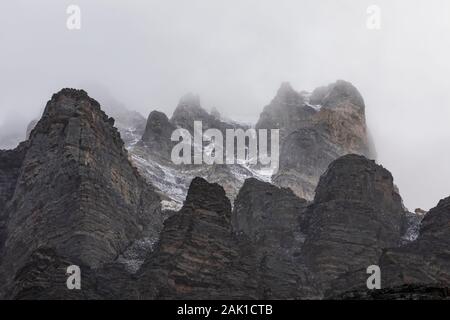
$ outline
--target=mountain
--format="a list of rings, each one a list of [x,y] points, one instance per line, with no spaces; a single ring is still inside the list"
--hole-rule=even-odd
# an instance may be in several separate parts
[[[439,201],[436,207],[430,210],[423,218],[417,239],[401,246],[386,248],[382,253],[377,262],[380,267],[382,290],[371,291],[362,286],[355,287],[351,290],[335,296],[336,299],[437,299],[450,299],[449,289],[450,277],[450,254],[449,250],[450,214],[450,196]],[[362,278],[362,273],[356,276]]]
[[[283,84],[273,102],[263,110],[258,127],[280,126],[283,151],[279,158],[290,157],[300,163],[298,167],[281,166],[279,171],[293,170],[298,173],[295,185],[281,186],[279,172],[273,177],[263,174],[261,167],[248,165],[174,165],[168,156],[173,142],[169,140],[173,129],[187,126],[199,117],[208,128],[248,128],[243,125],[225,120],[216,112],[206,112],[195,95],[183,97],[171,118],[160,112],[151,111],[141,140],[125,144],[113,118],[106,115],[99,103],[82,90],[64,89],[52,96],[41,118],[30,132],[29,137],[14,150],[0,150],[0,299],[217,299],[404,299],[447,298],[450,269],[449,242],[450,198],[443,199],[429,212],[407,213],[392,175],[388,170],[362,154],[371,152],[363,117],[362,99],[350,84],[339,81],[333,85],[317,89],[311,95],[294,91],[288,84]],[[309,144],[296,143],[292,136],[309,138],[308,133],[321,137],[310,157],[318,157],[324,149],[324,163],[309,163],[297,152]],[[67,266],[78,265],[82,271],[82,290],[67,290]],[[381,290],[367,290],[367,267],[378,265],[381,271]],[[317,177],[308,184],[300,176],[309,165]],[[300,197],[296,185],[306,190],[315,187],[310,197]],[[341,155],[347,150],[360,152]]]
[[[114,124],[114,119],[108,117],[100,108],[98,103],[81,90],[63,89],[47,103],[43,116],[31,133],[30,138],[13,151],[1,151],[2,166],[0,182],[2,231],[2,262],[0,270],[2,282],[1,291],[11,297],[29,297],[29,290],[35,295],[48,289],[45,282],[52,283],[51,274],[37,271],[46,263],[69,261],[95,270],[115,261],[122,252],[135,241],[144,238],[157,238],[162,225],[162,218],[160,210],[160,199],[151,185],[147,184],[128,160],[128,153]],[[35,287],[38,280],[40,288]],[[60,275],[65,277],[65,271]]]
[[[235,122],[222,119],[217,112],[209,113],[202,107],[198,96],[193,94],[185,94],[180,100],[170,120],[164,113],[157,111],[152,111],[148,118],[145,132],[139,142],[129,147],[131,158],[143,176],[158,189],[163,199],[164,209],[179,210],[187,194],[190,183],[194,177],[202,177],[211,182],[219,183],[224,187],[228,197],[233,201],[246,178],[255,177],[266,180],[270,180],[270,176],[265,175],[265,172],[249,166],[235,164],[231,165],[217,164],[210,165],[202,164],[189,164],[175,165],[171,160],[171,150],[177,142],[170,141],[172,133],[176,128],[187,129],[193,137],[194,133],[194,121],[201,121],[203,130],[214,128],[220,130],[225,138],[227,129],[237,129],[248,130],[249,126]],[[202,150],[212,149],[212,144],[205,143]]]
[[[237,129],[248,130],[250,126],[223,119],[217,111],[207,112],[201,105],[200,98],[193,94],[183,95],[170,119],[163,113],[156,111],[151,112],[148,118],[146,129],[140,142],[129,148],[134,162],[144,176],[157,187],[165,199],[167,207],[179,209],[186,195],[190,181],[197,176],[223,185],[232,204],[245,179],[254,178],[292,189],[299,197],[312,200],[320,177],[332,161],[344,155],[352,153],[363,155],[369,158],[375,158],[375,152],[366,126],[364,101],[357,89],[351,83],[340,80],[335,83],[315,89],[312,93],[295,91],[289,83],[283,83],[271,103],[263,109],[254,129],[280,129],[280,149],[279,170],[276,172],[271,168],[251,164],[219,165],[174,165],[170,160],[171,151],[176,143],[170,140],[171,134],[176,128],[183,128],[194,134],[194,121],[202,121],[203,130],[214,128],[222,132],[224,137],[227,129]],[[212,149],[214,144],[206,144],[202,150]]]
[[[139,276],[142,280],[139,284],[145,298],[156,299],[246,299],[256,298],[256,280],[253,276],[253,258],[249,249],[239,242],[231,227],[231,205],[222,187],[216,184],[211,184],[201,178],[196,178],[192,180],[186,200],[181,211],[170,217],[165,223],[158,246],[142,267]]]
[[[438,204],[425,215],[421,223],[418,239],[406,245],[399,248],[392,248],[385,251],[380,259],[380,266],[384,271],[386,282],[392,285],[413,284],[431,284],[437,286],[447,285],[450,281],[450,197],[440,200]]]
[[[302,228],[305,222],[308,204],[306,200],[299,198],[289,189],[278,187],[266,182],[252,178],[246,180],[237,197],[232,216],[233,231],[253,245],[256,269],[255,275],[259,280],[259,299],[287,299],[318,298],[321,294],[317,286],[315,277],[305,263],[301,252],[307,235]]]
[[[318,282],[327,293],[350,290],[353,286],[352,280],[358,285],[365,285],[367,267],[371,265],[377,265],[379,257],[385,248],[400,246],[404,230],[405,212],[402,205],[402,201],[394,185],[392,176],[389,171],[362,156],[352,154],[344,156],[332,162],[325,173],[320,179],[313,202],[305,213],[307,220],[304,227],[308,234],[302,249],[302,254],[311,270],[316,273]],[[361,280],[353,275],[363,270],[364,275]]]
[[[382,290],[371,292],[366,289],[367,267],[371,265],[380,265],[384,280],[388,269],[382,262],[386,254],[393,250],[401,252],[416,242],[402,245],[406,215],[391,174],[386,169],[360,155],[346,155],[332,162],[320,180],[314,201],[310,203],[298,197],[289,189],[283,188],[252,178],[246,180],[237,197],[233,210],[223,188],[200,178],[193,179],[183,208],[166,220],[159,242],[139,271],[136,284],[142,297],[152,299],[307,299],[333,298],[344,299],[355,297],[367,299],[389,297],[401,298],[408,294],[411,298],[446,298],[445,290],[429,278],[415,281],[404,278],[397,282],[382,280]],[[424,230],[445,229],[449,219],[446,204],[441,201],[439,211],[432,210],[429,224],[423,226]],[[448,268],[450,260],[445,257],[446,241],[437,243],[431,253],[442,260],[439,268]],[[419,265],[425,260],[406,260],[414,266]],[[448,285],[448,280],[443,273],[441,280]],[[426,231],[417,241],[426,236]],[[433,273],[439,269],[428,269]],[[424,262],[422,269],[429,264]]]
[[[280,167],[278,171],[272,178],[274,184],[284,187],[289,187],[299,196],[309,200],[313,200],[315,188],[320,177],[332,161],[343,155],[352,153],[363,155],[369,158],[373,158],[375,154],[367,131],[365,116],[365,106],[362,96],[351,83],[340,80],[335,83],[315,89],[312,93],[304,92],[296,92],[289,83],[283,83],[271,103],[265,107],[256,125],[256,129],[280,129]]]

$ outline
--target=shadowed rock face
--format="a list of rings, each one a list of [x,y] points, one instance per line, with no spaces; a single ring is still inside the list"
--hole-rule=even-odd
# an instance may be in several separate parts
[[[321,296],[314,283],[314,277],[305,266],[301,252],[306,235],[301,231],[301,225],[304,221],[307,201],[299,198],[290,189],[283,189],[262,181],[253,178],[245,181],[236,199],[232,217],[232,222],[235,232],[252,243],[254,249],[257,269],[255,275],[260,279],[258,283],[260,298],[269,299],[291,299],[312,298]]]
[[[181,211],[166,220],[157,249],[148,257],[138,275],[138,284],[142,297],[154,299],[255,299],[294,299],[320,297],[320,292],[315,288],[313,279],[304,265],[299,254],[305,237],[299,229],[307,202],[298,198],[290,191],[253,179],[246,180],[236,200],[236,206],[233,212],[223,189],[218,184],[211,184],[200,178],[195,178],[191,184],[186,201]]]
[[[142,142],[156,154],[158,154],[163,158],[170,161],[170,157],[172,148],[174,144],[171,140],[171,136],[176,127],[172,124],[164,113],[157,111],[152,111],[149,116],[147,122],[146,128],[143,136],[142,137]]]
[[[355,153],[371,158],[373,154],[366,127],[364,102],[360,94],[354,86],[347,82],[340,80],[328,86],[316,89],[310,96],[304,93],[298,93],[287,83],[282,84],[275,97],[269,105],[265,107],[256,126],[257,128],[274,129],[280,129],[280,168],[277,174],[272,177],[274,183],[283,187],[289,187],[300,197],[312,200],[319,178],[332,161],[346,154]]]
[[[190,183],[194,177],[202,177],[211,182],[218,183],[223,186],[229,198],[233,200],[236,196],[245,179],[254,175],[248,169],[240,165],[204,164],[187,164],[175,165],[171,159],[172,148],[179,142],[171,142],[171,136],[175,129],[187,129],[193,137],[194,131],[194,121],[201,121],[203,130],[214,128],[220,130],[225,140],[227,129],[240,129],[247,130],[248,126],[222,119],[217,111],[210,113],[201,107],[199,96],[188,94],[181,98],[170,120],[163,112],[152,111],[149,116],[146,129],[141,141],[131,147],[129,151],[134,162],[143,176],[157,188],[166,202],[179,210],[186,196]],[[211,152],[214,146],[205,140],[203,144],[204,151]],[[193,163],[193,154],[190,162]]]
[[[308,266],[316,275],[323,289],[333,292],[350,290],[353,286],[365,285],[367,276],[365,272],[367,267],[378,263],[378,259],[384,248],[398,246],[402,235],[404,214],[401,199],[396,190],[391,174],[387,170],[362,156],[354,155],[348,155],[338,159],[331,164],[326,172],[321,178],[316,191],[314,202],[307,210],[305,228],[307,235],[303,248],[302,253]],[[364,277],[358,278],[351,274],[364,270]]]
[[[437,206],[429,211],[422,220],[419,236],[416,240],[403,247],[386,250],[380,258],[380,265],[383,277],[382,287],[405,284],[418,284],[430,286],[448,286],[450,282],[450,196],[440,201]]]
[[[264,108],[256,125],[256,128],[260,129],[280,129],[280,138],[282,142],[294,130],[308,125],[311,118],[315,112],[314,108],[307,107],[309,108],[304,107],[305,97],[293,89],[289,83],[282,83],[281,87],[278,90],[276,95],[269,105]]]
[[[14,192],[24,157],[26,153],[27,143],[22,143],[14,150],[10,150],[0,151],[0,264],[2,263],[4,243],[6,239],[6,226],[8,217],[5,211],[5,207],[14,194]]]
[[[311,150],[311,155],[294,154],[288,156],[283,178],[296,183],[321,175],[312,203],[300,198],[293,191],[251,178],[245,181],[236,198],[233,210],[226,194],[235,194],[242,182],[235,177],[245,176],[244,167],[215,166],[193,172],[202,174],[210,181],[218,181],[223,187],[200,178],[193,178],[182,210],[172,213],[163,225],[158,196],[152,186],[145,183],[130,163],[123,142],[113,122],[83,90],[64,89],[49,100],[42,118],[31,132],[29,139],[14,150],[0,151],[0,298],[11,299],[305,299],[328,297],[340,299],[405,299],[448,298],[448,285],[450,278],[450,197],[443,200],[423,218],[418,239],[404,244],[405,223],[411,218],[405,214],[400,196],[389,171],[362,156],[353,154],[339,157],[343,144],[349,151],[358,146],[358,139],[346,145],[346,135],[329,135],[330,126],[320,113],[328,108],[353,116],[350,110],[362,102],[349,83],[339,83],[318,89],[310,97],[297,93],[285,83],[280,90],[274,105],[266,108],[269,122],[272,108],[287,109],[289,114],[277,114],[276,123],[284,121],[293,131],[283,138],[284,150]],[[163,150],[171,123],[163,113],[154,112],[150,116],[142,144],[135,147]],[[66,267],[74,263],[82,269],[82,291],[71,291],[66,288]],[[366,291],[366,268],[373,264],[381,266],[382,291]],[[180,113],[190,117],[178,117],[193,124],[192,113],[201,112],[196,98],[182,99]],[[138,267],[131,272],[123,260],[139,260]],[[303,117],[312,125],[295,129]],[[187,182],[177,176],[172,185]],[[161,180],[170,171],[161,170]],[[317,110],[312,103],[323,105]]]
[[[2,298],[20,300],[80,300],[93,299],[97,300],[102,299],[138,299],[139,295],[136,289],[134,277],[124,269],[123,265],[114,262],[106,263],[100,268],[94,269],[78,261],[64,257],[57,253],[54,249],[48,248],[39,248],[30,255],[24,266],[17,271],[15,275],[15,285],[10,287],[8,293]],[[81,268],[81,290],[68,290],[66,285],[67,277],[66,273],[67,267],[75,263]]]
[[[16,185],[1,190],[8,200],[2,211],[5,228],[3,258],[0,270],[7,284],[15,291],[23,285],[13,279],[19,270],[35,272],[30,262],[36,251],[45,248],[53,251],[55,259],[69,260],[95,270],[112,261],[134,240],[147,235],[158,234],[162,224],[160,212],[160,200],[151,186],[146,184],[131,165],[119,134],[113,126],[114,120],[105,116],[98,103],[81,90],[65,89],[53,96],[46,106],[43,116],[32,132],[29,141],[15,151],[22,160],[17,168],[8,172],[14,173],[9,176],[2,172],[0,181],[7,180]],[[6,155],[3,151],[0,158]],[[31,275],[21,275],[25,278]]]
[[[279,169],[275,175],[263,171],[260,164],[247,167],[237,165],[229,170],[219,166],[197,165],[173,166],[170,160],[170,153],[174,143],[170,141],[170,133],[176,128],[183,128],[194,134],[194,121],[202,121],[203,130],[214,128],[220,130],[225,138],[227,129],[239,129],[248,130],[249,126],[223,119],[217,112],[208,113],[201,105],[199,97],[190,93],[181,98],[170,120],[162,113],[152,112],[149,117],[146,131],[140,143],[130,149],[130,153],[137,158],[136,164],[143,175],[156,185],[166,197],[180,204],[180,193],[184,198],[192,177],[199,176],[220,184],[226,188],[227,194],[233,202],[235,197],[246,178],[254,177],[266,181],[271,181],[278,186],[290,188],[299,197],[312,201],[319,178],[333,160],[350,153],[360,154],[370,158],[374,156],[371,147],[366,127],[364,102],[358,90],[350,83],[340,80],[328,86],[316,89],[313,93],[297,92],[287,83],[283,83],[271,103],[265,107],[255,128],[260,129],[280,129],[280,146]],[[178,171],[176,180],[170,176],[172,171]],[[205,150],[212,150],[212,146],[205,142]],[[270,153],[270,143],[268,147]]]
[[[166,220],[160,239],[158,247],[143,266],[139,275],[142,297],[156,299],[229,299],[256,298],[256,279],[253,271],[254,267],[252,253],[248,245],[242,244],[234,234],[231,227],[231,206],[222,187],[216,184],[210,184],[201,178],[195,178],[192,182],[184,205],[181,211]]]
[[[246,128],[245,126],[229,122],[221,121],[220,116],[216,112],[212,114],[203,109],[200,103],[200,99],[198,95],[190,94],[185,94],[180,100],[170,120],[171,123],[176,127],[186,129],[192,134],[194,133],[194,121],[202,121],[203,129],[204,130],[211,128],[218,129],[225,135],[225,129]]]

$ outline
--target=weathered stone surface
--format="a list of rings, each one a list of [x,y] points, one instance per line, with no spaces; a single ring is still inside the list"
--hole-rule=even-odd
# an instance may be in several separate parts
[[[166,220],[158,246],[148,258],[138,275],[141,294],[143,298],[160,299],[247,299],[257,297],[252,252],[249,247],[242,244],[234,234],[231,225],[231,206],[222,187],[216,184],[211,184],[200,178],[195,178],[192,182],[184,205],[181,211]]]
[[[389,249],[384,252],[380,259],[380,265],[382,272],[383,278],[382,287],[406,284],[414,284],[430,286],[449,286],[450,280],[450,196],[440,201],[437,206],[429,211],[422,220],[418,239],[402,247]]]
[[[255,168],[235,165],[195,166],[176,169],[168,164],[166,142],[175,126],[191,126],[194,120],[204,120],[205,128],[231,128],[237,124],[223,122],[219,114],[204,112],[196,96],[183,97],[171,121],[162,113],[152,111],[142,141],[133,146],[132,159],[161,186],[160,193],[167,194],[190,188],[181,211],[172,209],[163,227],[164,216],[160,211],[160,198],[153,187],[145,182],[130,163],[120,135],[113,122],[84,91],[65,89],[53,96],[28,140],[14,150],[0,151],[0,298],[9,299],[310,299],[319,298],[350,299],[448,299],[450,272],[450,197],[439,202],[438,206],[424,215],[405,212],[399,193],[388,170],[359,155],[340,155],[350,152],[369,153],[365,138],[364,102],[352,84],[339,82],[316,90],[310,95],[295,92],[288,84],[283,84],[274,100],[262,113],[260,125],[269,128],[277,126],[282,128],[282,169],[273,181],[291,187],[293,191],[251,178]],[[71,291],[66,288],[66,267],[74,263],[82,268],[82,291]],[[366,267],[373,264],[381,266],[382,290],[368,291]],[[315,194],[313,203],[298,197],[299,194]],[[228,197],[235,199],[233,211]],[[184,199],[184,192],[176,195]]]
[[[17,181],[19,177],[20,171],[27,147],[27,142],[20,144],[15,150],[0,150],[0,264],[2,263],[4,243],[6,238],[6,225],[8,217],[5,210],[5,206],[12,197],[13,196]]]
[[[170,120],[171,123],[176,127],[186,129],[192,134],[194,133],[194,121],[202,121],[203,131],[210,128],[219,129],[225,135],[225,129],[246,128],[246,126],[240,124],[223,121],[217,113],[211,114],[201,107],[199,96],[190,93],[183,96],[180,100]]]
[[[16,272],[15,279],[16,285],[11,287],[5,296],[9,299],[20,300],[82,300],[93,299],[97,300],[102,299],[138,299],[138,295],[135,284],[136,279],[124,269],[123,265],[116,263],[108,263],[97,269],[93,269],[79,261],[64,257],[56,253],[54,249],[46,248],[39,248],[33,252],[23,267]],[[66,275],[67,267],[75,264],[81,268],[81,290],[68,290],[66,283],[68,275]]]
[[[320,294],[314,284],[314,278],[305,265],[301,254],[302,246],[305,240],[305,235],[301,230],[305,210],[308,203],[303,199],[298,198],[291,190],[277,187],[268,183],[251,178],[246,180],[237,197],[232,216],[232,222],[235,232],[249,240],[254,247],[256,262],[256,270],[255,277],[259,278],[258,287],[259,297],[265,299],[288,299],[317,298]]]
[[[146,147],[150,148],[152,153],[160,155],[164,160],[170,161],[171,151],[174,145],[174,144],[171,140],[171,136],[173,132],[176,128],[169,120],[167,116],[163,113],[158,111],[152,111],[149,116],[147,122],[146,128],[144,133],[142,137],[142,141]]]
[[[290,84],[285,82],[281,86],[278,90],[276,95],[269,105],[265,106],[256,125],[256,129],[280,129],[280,138],[282,142],[290,133],[299,128],[308,126],[312,116],[315,114],[315,110],[310,107],[304,107],[305,97],[293,89]]]
[[[328,86],[316,89],[310,96],[305,93],[298,93],[287,83],[282,84],[275,97],[269,105],[265,107],[255,128],[280,129],[280,167],[277,173],[272,178],[273,182],[279,186],[291,188],[297,195],[308,200],[312,200],[319,178],[331,162],[343,155],[352,153],[364,155],[370,158],[374,155],[366,128],[364,102],[360,94],[354,86],[347,82],[340,80]]]
[[[70,260],[75,260],[89,268],[96,269],[115,260],[121,252],[135,240],[146,235],[157,234],[161,227],[160,200],[151,186],[146,183],[131,164],[117,129],[113,127],[114,120],[101,111],[99,104],[88,96],[83,90],[63,89],[48,102],[42,118],[33,130],[27,145],[14,190],[3,211],[6,220],[5,241],[2,264],[0,270],[6,285],[20,288],[21,284],[14,281],[17,272],[27,265],[29,270],[33,272],[30,260],[34,253],[41,248],[48,248],[55,251],[57,255]]]
[[[202,177],[213,183],[218,183],[223,186],[229,198],[233,201],[245,179],[254,175],[249,169],[241,165],[203,164],[193,164],[193,154],[194,148],[190,148],[192,152],[191,164],[185,164],[175,165],[171,159],[172,148],[179,142],[171,142],[171,136],[174,130],[178,128],[188,130],[193,137],[194,133],[194,121],[201,121],[203,131],[212,128],[220,130],[225,140],[227,129],[240,129],[247,130],[248,126],[222,119],[218,112],[209,113],[201,106],[199,96],[188,94],[181,98],[170,120],[163,112],[152,111],[149,116],[145,132],[140,142],[130,147],[129,151],[133,161],[142,175],[158,189],[162,197],[171,209],[179,210],[186,196],[190,183],[194,177]],[[203,145],[204,150],[212,148],[206,140]],[[199,131],[198,136],[204,133]]]
[[[302,251],[307,266],[316,274],[316,278],[324,291],[334,292],[347,291],[354,286],[365,286],[367,277],[365,271],[368,266],[378,264],[378,259],[384,248],[398,246],[401,239],[404,213],[401,199],[394,186],[392,176],[387,170],[362,156],[354,155],[346,155],[334,161],[322,177],[317,188],[314,203],[306,210],[307,219],[304,226],[307,236]],[[363,272],[364,277],[359,277],[354,274]]]
[[[201,105],[198,95],[188,94],[182,97],[169,121],[162,113],[150,113],[147,129],[142,140],[144,143],[132,147],[130,151],[136,159],[136,164],[143,175],[148,177],[168,199],[180,203],[179,195],[185,197],[189,183],[194,176],[200,176],[227,187],[227,194],[232,201],[246,178],[254,177],[266,181],[271,181],[278,186],[291,188],[299,197],[312,200],[320,177],[332,161],[346,154],[352,153],[364,155],[370,158],[375,155],[366,126],[364,101],[356,88],[348,82],[340,80],[328,86],[317,89],[311,94],[304,92],[297,92],[287,83],[283,83],[271,103],[265,107],[255,128],[260,129],[280,129],[280,148],[279,169],[272,177],[261,177],[261,165],[244,166],[236,165],[228,171],[220,167],[212,169],[207,165],[193,165],[173,166],[169,158],[170,151],[174,145],[169,135],[175,128],[184,128],[194,135],[194,121],[202,121],[203,131],[212,128],[220,130],[225,138],[226,129],[239,129],[248,130],[250,126],[223,119],[218,112],[208,113]],[[170,177],[172,171],[177,171],[182,183]],[[204,142],[204,147],[207,148],[208,143]]]

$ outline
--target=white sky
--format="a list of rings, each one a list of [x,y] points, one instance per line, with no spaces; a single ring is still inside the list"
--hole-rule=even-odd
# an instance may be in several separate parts
[[[354,0],[192,0],[126,1],[102,0],[0,1],[0,134],[23,133],[28,122],[38,117],[50,95],[64,87],[85,88],[93,98],[103,101],[98,87],[104,87],[129,108],[139,110],[145,117],[153,109],[164,111],[170,116],[180,96],[190,91],[200,94],[204,107],[208,109],[214,106],[225,115],[241,121],[255,121],[264,106],[271,100],[282,81],[289,81],[298,90],[308,90],[341,79],[350,81],[360,90],[366,102],[369,127],[373,134],[378,153],[378,162],[392,172],[407,206],[411,209],[418,207],[427,209],[436,205],[438,200],[450,195],[450,0],[396,0],[376,1]],[[69,31],[66,27],[66,8],[70,3],[81,7],[81,31]],[[369,30],[366,26],[366,8],[373,3],[381,8],[381,30]]]

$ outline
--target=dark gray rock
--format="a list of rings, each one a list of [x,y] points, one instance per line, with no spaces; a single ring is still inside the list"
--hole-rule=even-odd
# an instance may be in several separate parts
[[[259,280],[258,285],[259,297],[265,299],[289,299],[316,298],[321,295],[314,284],[314,278],[305,265],[301,255],[302,246],[305,240],[305,234],[300,230],[304,219],[304,214],[307,204],[306,200],[298,198],[291,190],[280,188],[253,178],[246,180],[237,197],[232,217],[232,222],[235,232],[249,240],[254,247],[257,269],[255,275]]]
[[[243,166],[239,165],[203,164],[194,164],[193,155],[194,148],[190,148],[192,152],[191,164],[185,164],[175,165],[171,159],[171,150],[179,141],[171,142],[171,136],[174,130],[178,128],[188,130],[193,137],[194,133],[194,121],[201,121],[203,131],[212,128],[220,130],[225,140],[227,129],[239,129],[248,130],[248,126],[231,121],[225,120],[217,113],[209,113],[201,106],[199,96],[188,94],[181,98],[170,120],[163,112],[154,111],[150,113],[145,132],[140,142],[129,148],[132,159],[142,175],[157,188],[165,202],[172,209],[179,210],[186,196],[190,183],[194,177],[202,177],[211,182],[218,183],[223,186],[229,198],[234,199],[243,183],[245,178],[253,176],[252,172]],[[203,149],[212,148],[206,140],[203,144]]]
[[[318,283],[328,295],[332,293],[347,291],[354,287],[365,286],[367,277],[366,270],[369,265],[378,265],[378,260],[384,248],[398,246],[401,239],[404,214],[401,198],[394,187],[392,175],[387,170],[362,156],[356,155],[346,155],[334,161],[320,180],[313,203],[306,212],[307,218],[304,226],[307,236],[302,251],[306,264],[315,275]]]
[[[156,249],[147,259],[138,274],[141,297],[153,299],[249,299],[257,297],[256,284],[257,280],[254,273],[254,260],[250,246],[244,244],[234,235],[231,225],[231,206],[222,187],[216,184],[211,184],[200,178],[195,178],[192,182],[184,205],[181,211],[166,220]]]
[[[407,284],[414,284],[432,286],[448,286],[450,282],[450,196],[440,201],[436,207],[432,209],[426,214],[421,223],[419,236],[416,240],[402,247],[389,249],[384,252],[380,259],[380,266],[384,282],[383,287]]]
[[[173,132],[176,128],[169,120],[167,116],[163,113],[158,111],[152,111],[149,116],[147,122],[146,128],[144,133],[142,139],[146,147],[150,148],[153,153],[158,153],[163,159],[170,160],[171,151],[174,145],[174,144],[171,140],[171,136]]]
[[[85,300],[138,299],[139,296],[135,284],[136,279],[124,269],[123,265],[116,263],[106,263],[101,268],[95,269],[83,264],[81,261],[67,258],[60,255],[53,249],[41,247],[33,252],[23,267],[17,271],[15,278],[16,285],[10,288],[6,295],[8,299],[21,300]],[[66,275],[67,267],[76,264],[81,268],[81,290],[68,290],[66,284],[68,275]]]
[[[124,249],[137,239],[146,236],[158,234],[162,224],[160,209],[160,199],[154,191],[153,187],[145,182],[128,160],[128,155],[117,129],[113,127],[114,121],[101,110],[98,103],[81,90],[63,89],[48,102],[42,117],[31,134],[25,150],[13,192],[5,206],[2,214],[5,218],[5,242],[0,273],[9,292],[23,285],[15,280],[18,270],[28,270],[35,273],[29,260],[39,248],[48,248],[55,251],[57,256],[76,261],[83,265],[93,269],[101,268],[104,264],[113,262]]]

